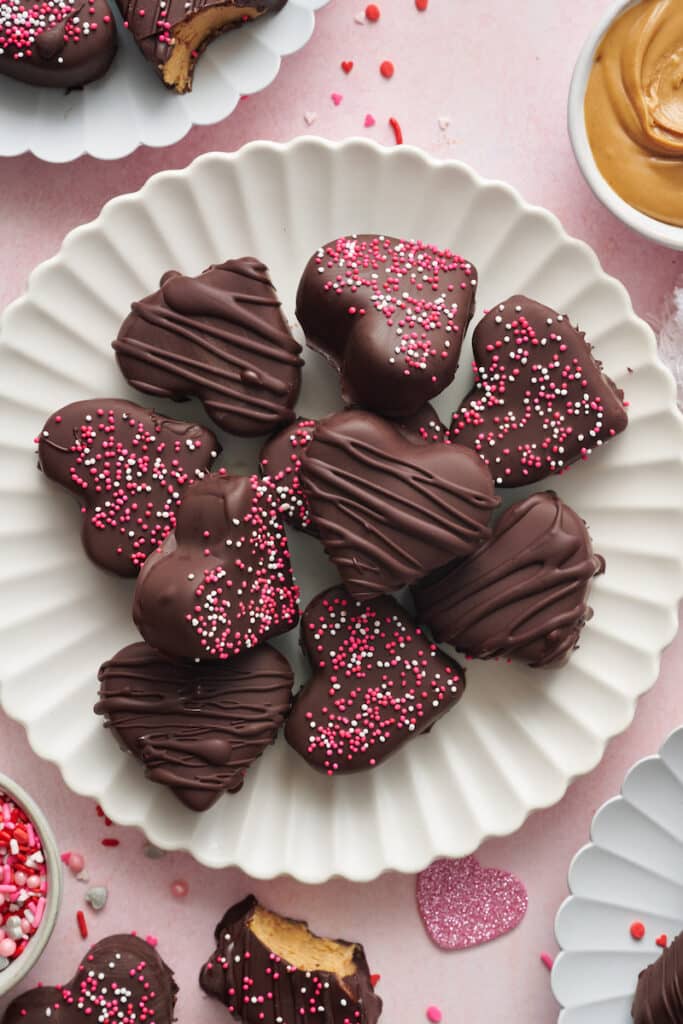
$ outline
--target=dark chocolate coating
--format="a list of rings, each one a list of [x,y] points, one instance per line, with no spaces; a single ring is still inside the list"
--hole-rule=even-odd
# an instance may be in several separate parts
[[[159,291],[132,305],[132,313],[126,318],[113,345],[120,368],[131,385],[142,391],[181,401],[192,396],[199,397],[214,422],[227,431],[242,436],[264,435],[294,420],[293,408],[299,392],[301,369],[301,349],[290,333],[265,265],[250,257],[213,266],[194,278],[171,271],[163,276]]]
[[[308,973],[278,957],[251,931],[249,924],[258,906],[254,896],[249,896],[228,910],[215,929],[216,950],[200,972],[200,985],[207,994],[223,1003],[235,1018],[247,1024],[376,1024],[382,1009],[382,1002],[373,989],[363,945],[337,940],[338,944],[347,947],[352,944],[354,973],[341,979],[331,972],[320,970]],[[247,992],[250,998],[243,997],[242,992]]]
[[[462,340],[474,310],[476,271],[469,262],[451,252],[427,244],[385,236],[354,235],[333,240],[313,254],[303,273],[297,294],[296,313],[311,347],[323,354],[340,372],[342,395],[347,405],[357,405],[393,418],[411,416],[449,385],[457,369]]]
[[[90,1021],[102,1024],[131,1024],[146,1020],[159,1024],[169,1024],[173,1021],[177,989],[172,972],[152,946],[140,938],[130,934],[117,934],[105,938],[96,943],[83,958],[73,978],[61,986],[40,986],[22,993],[8,1007],[3,1018],[3,1024],[72,1024]]]
[[[491,534],[488,525],[493,509],[498,505],[489,471],[471,451],[458,445],[418,444],[406,439],[392,424],[359,409],[336,414],[320,422],[302,461],[301,476],[313,519],[326,551],[338,569],[349,591],[358,599],[369,599],[416,581],[455,557],[464,557]]]
[[[82,512],[82,542],[91,561],[121,576],[136,576],[147,556],[159,546],[174,527],[177,513],[188,486],[204,476],[221,450],[214,433],[199,425],[165,418],[156,412],[119,399],[98,398],[69,404],[50,416],[38,438],[39,466],[48,477],[77,496]]]
[[[451,439],[475,449],[490,469],[497,486],[512,487],[545,479],[553,473],[559,473],[625,429],[628,423],[622,393],[602,371],[602,364],[594,358],[583,334],[563,314],[521,295],[515,295],[491,309],[477,325],[473,337],[475,384],[452,419]]]
[[[150,3],[145,0],[116,0],[128,28],[132,33],[143,56],[154,68],[163,80],[164,66],[173,52],[175,31],[189,24],[195,16],[211,9],[237,12],[243,8],[243,15],[224,27],[210,33],[200,44],[191,68],[191,75],[197,60],[211,40],[225,31],[235,29],[266,14],[275,13],[284,7],[288,0],[188,0],[154,0]]]
[[[294,527],[304,532],[315,534],[316,530],[312,522],[308,500],[302,486],[300,474],[302,456],[310,444],[317,424],[314,419],[298,418],[291,426],[282,430],[269,439],[263,447],[260,456],[260,469],[262,476],[271,478],[275,484],[280,503],[279,510],[282,516]],[[446,429],[431,405],[427,404],[411,417],[406,417],[403,422],[395,421],[395,426],[408,438],[415,441],[442,441],[450,443]]]
[[[263,641],[292,629],[298,622],[298,589],[292,577],[288,546],[272,486],[258,478],[212,474],[192,487],[179,514],[176,529],[148,560],[138,580],[134,599],[133,618],[144,639],[154,648],[171,657],[226,660]]]
[[[592,613],[586,602],[592,577],[604,571],[604,560],[593,552],[590,536],[583,520],[552,491],[537,493],[509,507],[496,523],[492,538],[463,562],[453,564],[414,588],[418,619],[429,626],[438,642],[446,642],[475,658],[515,658],[537,668],[564,663],[577,645],[582,627]]]
[[[287,741],[312,766],[329,775],[359,771],[381,763],[414,736],[429,730],[463,695],[466,677],[460,665],[444,653],[428,638],[393,597],[381,597],[369,602],[355,601],[343,587],[334,587],[318,595],[306,608],[301,622],[301,643],[313,668],[313,675],[298,694],[284,730]]]
[[[106,0],[4,0],[0,7],[0,73],[33,85],[67,89],[81,87],[101,77],[111,65],[117,49],[116,27]]]
[[[679,1024],[683,1019],[683,933],[678,935],[656,960],[640,973],[632,1008],[633,1024]]]
[[[199,664],[168,659],[142,642],[122,649],[99,669],[100,691],[95,713],[103,715],[122,748],[128,750],[144,764],[146,777],[169,788],[190,809],[201,812],[212,806],[223,792],[235,793],[242,788],[245,772],[274,740],[290,708],[293,677],[288,661],[267,643],[224,662]]]

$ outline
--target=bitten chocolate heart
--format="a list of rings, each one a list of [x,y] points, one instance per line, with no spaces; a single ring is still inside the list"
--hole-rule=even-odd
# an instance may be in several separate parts
[[[126,318],[113,345],[120,368],[131,385],[139,390],[181,401],[194,395],[200,399],[214,422],[227,431],[242,436],[264,435],[295,419],[292,411],[299,391],[301,372],[301,349],[290,333],[265,265],[256,259],[245,258],[210,267],[194,279],[171,270],[162,277],[159,291],[133,304],[131,314]]]
[[[297,696],[285,729],[286,740],[314,767],[330,775],[362,770],[380,764],[413,736],[425,732],[459,700],[465,688],[464,670],[434,645],[393,597],[382,597],[370,602],[355,601],[342,586],[322,592],[308,605],[301,622],[301,642],[313,668],[313,675]]]
[[[109,69],[117,49],[116,27],[106,0],[4,0],[0,5],[0,73],[30,84],[65,89],[81,87],[101,77]]]
[[[336,239],[319,249],[307,263],[297,293],[296,312],[311,347],[320,352],[340,371],[343,401],[395,418],[411,415],[448,385],[454,377],[465,331],[475,308],[476,272],[470,262],[446,249],[416,241],[369,235],[353,235]]]
[[[592,577],[604,571],[605,561],[593,552],[590,536],[583,520],[551,491],[534,494],[507,509],[496,523],[492,538],[466,560],[439,571],[413,589],[419,618],[429,626],[438,642],[447,642],[470,656],[484,659],[497,657],[516,658],[536,668],[563,663],[577,645],[581,629],[592,613],[586,602]]]
[[[183,804],[200,812],[213,805],[222,792],[235,793],[242,788],[246,770],[275,739],[290,707],[293,676],[287,660],[267,643],[226,662],[198,663],[168,659],[142,642],[126,647],[99,668],[100,696],[94,712],[103,716],[122,747],[130,751],[145,764],[145,774],[150,780],[169,787]]]
[[[82,542],[91,560],[104,568],[123,576],[135,576],[150,553],[156,549],[175,526],[177,512],[189,485],[204,476],[221,450],[214,434],[206,428],[190,423],[165,418],[153,411],[119,399],[97,398],[71,404],[60,409],[49,418],[37,439],[39,464],[45,475],[76,495],[82,508]]]
[[[211,40],[229,30],[237,28],[268,13],[275,13],[284,7],[288,0],[160,0],[152,5],[145,0],[117,0],[119,8],[143,55],[155,69],[165,85],[179,93],[191,92],[194,72],[197,61]]]
[[[353,596],[361,600],[392,591],[417,580],[455,557],[464,557],[491,534],[488,525],[492,510],[498,505],[489,471],[471,451],[456,444],[417,444],[405,438],[393,425],[359,409],[335,414],[320,422],[302,459],[301,478],[310,506],[312,519],[327,552]]]
[[[310,1024],[313,1020],[331,1024],[376,1024],[382,1009],[382,1001],[374,992],[365,953],[361,944],[322,938],[310,932],[305,923],[282,917],[260,905],[252,895],[230,908],[216,927],[215,936],[217,948],[200,973],[200,984],[206,993],[223,1003],[234,1017],[248,1024]]]
[[[593,355],[583,333],[573,326],[565,315],[523,296],[515,295],[491,309],[477,325],[473,338],[475,384],[458,412],[453,415],[451,438],[474,449],[491,470],[497,486],[512,487],[541,480],[554,473],[560,473],[626,428],[628,421],[621,390],[602,371],[602,365]]]
[[[311,518],[308,500],[303,490],[300,474],[301,460],[312,440],[317,422],[311,419],[299,418],[291,426],[279,432],[267,441],[262,449],[260,459],[260,469],[262,476],[269,477],[275,486],[279,501],[279,512],[294,527],[305,532],[316,533]],[[415,441],[442,441],[450,443],[446,429],[431,405],[427,404],[411,417],[407,417],[403,422],[395,421],[396,427],[408,438]]]
[[[79,965],[73,978],[63,986],[39,986],[20,995],[7,1008],[3,1020],[4,1024],[81,1024],[85,1021],[101,1024],[140,1024],[144,1021],[156,1024],[169,1024],[173,1021],[177,989],[172,972],[152,946],[134,935],[120,934],[107,937],[92,946]]]
[[[229,477],[213,473],[192,487],[179,513],[176,529],[148,560],[138,580],[134,599],[133,618],[144,639],[154,648],[171,657],[226,660],[294,627],[298,620],[298,590],[292,576],[288,546],[272,486],[253,477]]]
[[[683,933],[680,933],[655,961],[651,963],[639,973],[636,991],[632,1006],[632,1016],[634,1024],[675,1024],[683,1019]]]

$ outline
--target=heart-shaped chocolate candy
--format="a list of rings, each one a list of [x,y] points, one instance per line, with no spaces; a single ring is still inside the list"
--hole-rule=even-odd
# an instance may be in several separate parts
[[[238,792],[250,765],[274,740],[290,708],[293,675],[287,660],[267,643],[224,662],[195,663],[166,658],[142,642],[126,647],[100,668],[100,698],[94,712],[102,714],[123,748],[131,751],[144,765],[147,778],[167,786],[191,810],[202,811],[213,805],[222,792]]]
[[[120,934],[107,937],[93,945],[80,963],[74,976],[69,982],[59,986],[40,986],[19,995],[6,1010],[2,1024],[83,1024],[87,1021],[100,1024],[140,1024],[143,1020],[160,1024],[169,1024],[173,1021],[177,989],[172,972],[153,947],[140,938],[130,934]]]
[[[277,499],[270,483],[257,478],[211,474],[190,488],[179,514],[176,529],[146,563],[139,577],[134,599],[133,618],[142,635],[149,645],[171,657],[226,660],[294,627],[298,620],[298,588],[293,581],[286,535],[277,511]]]
[[[412,737],[426,731],[461,698],[466,683],[463,669],[431,642],[393,597],[381,597],[369,602],[355,601],[342,586],[322,592],[308,605],[301,622],[301,642],[315,671],[298,695],[285,728],[286,739],[316,769],[331,775],[362,770],[380,763]]]
[[[369,235],[354,235],[337,238],[319,249],[310,259],[300,280],[295,311],[311,346],[325,356],[341,373],[342,396],[347,405],[358,405],[393,418],[411,415],[450,384],[456,371],[463,337],[474,310],[476,271],[468,261],[446,249],[416,241]]]
[[[205,475],[221,449],[213,432],[195,424],[165,418],[155,412],[123,400],[98,398],[73,403],[60,409],[49,418],[37,439],[39,466],[47,476],[77,496],[82,512],[82,540],[87,553],[94,563],[123,576],[136,576],[150,552],[156,550],[175,526],[176,515],[188,486]]]
[[[583,459],[628,426],[622,393],[602,371],[602,365],[593,355],[583,333],[573,326],[565,315],[524,296],[516,295],[492,308],[477,325],[473,337],[475,384],[451,422],[451,438],[474,449],[489,467],[497,486],[511,487],[534,482],[563,471],[575,461]]]
[[[454,444],[418,444],[406,438],[390,423],[359,409],[336,414],[320,422],[302,459],[301,476],[313,523],[327,552],[354,598],[367,599],[402,588],[456,557],[464,557],[490,535],[488,524],[493,509],[499,504],[488,469],[470,450]]]

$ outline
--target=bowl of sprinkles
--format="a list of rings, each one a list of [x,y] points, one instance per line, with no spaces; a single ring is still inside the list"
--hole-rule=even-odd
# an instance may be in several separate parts
[[[45,948],[54,928],[61,900],[61,874],[57,844],[50,827],[43,813],[26,791],[14,781],[0,773],[0,997],[10,991],[35,965]]]

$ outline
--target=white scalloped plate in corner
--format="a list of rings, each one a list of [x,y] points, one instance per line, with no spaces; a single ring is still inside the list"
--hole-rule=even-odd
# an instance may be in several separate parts
[[[71,788],[95,797],[115,821],[139,825],[159,847],[188,849],[202,862],[216,867],[235,863],[257,878],[286,873],[312,883],[337,873],[356,880],[370,879],[385,870],[419,871],[438,855],[468,855],[488,836],[512,833],[531,811],[558,801],[572,778],[595,767],[609,738],[630,724],[638,696],[655,683],[661,650],[676,633],[678,600],[683,592],[683,421],[676,409],[673,380],[657,359],[653,334],[634,314],[623,286],[605,274],[590,249],[567,236],[554,216],[524,203],[507,185],[482,180],[461,163],[440,163],[407,146],[390,150],[357,140],[337,145],[309,138],[281,146],[256,142],[234,155],[208,154],[184,171],[157,174],[139,193],[110,201],[96,221],[71,233],[59,254],[32,274],[27,295],[8,309],[3,319],[0,364],[0,653],[3,708],[25,724],[37,753],[57,763]],[[50,412],[66,402],[94,395],[132,396],[116,366],[109,346],[131,301],[155,289],[161,274],[171,267],[193,274],[213,262],[251,253],[267,262],[291,320],[299,275],[309,255],[327,239],[355,230],[419,237],[464,253],[479,267],[479,309],[520,290],[571,314],[587,331],[601,359],[631,401],[631,428],[554,484],[588,522],[609,569],[594,585],[595,614],[567,668],[532,672],[520,666],[471,662],[466,698],[425,737],[420,737],[375,771],[331,780],[314,772],[281,740],[251,768],[243,791],[198,817],[144,777],[140,764],[122,753],[93,712],[98,664],[136,636],[129,614],[133,582],[110,577],[88,563],[81,550],[73,500],[36,472],[33,438]],[[323,360],[308,351],[299,410],[316,417],[339,406],[338,380]],[[314,539],[293,535],[293,558],[305,602],[336,577]],[[224,461],[239,472],[254,468],[257,445],[226,438]],[[446,416],[471,384],[467,347],[456,380],[437,404]],[[301,680],[305,673],[294,632],[282,644]]]
[[[67,91],[33,86],[0,75],[0,157],[15,156],[27,151],[48,162],[65,163],[86,154],[105,161],[125,157],[142,145],[161,148],[180,141],[194,125],[210,125],[229,117],[242,95],[250,95],[267,87],[278,74],[282,58],[304,47],[314,31],[315,13],[330,0],[289,0],[285,8],[276,15],[265,17],[214,40],[198,62],[192,92],[179,96],[165,88],[138,49],[131,34],[123,28],[117,15],[120,47],[110,70],[103,78],[80,90]]]
[[[670,942],[683,928],[683,727],[671,733],[658,754],[641,760],[628,772],[620,794],[598,809],[591,826],[591,842],[575,855],[569,870],[570,897],[559,908],[554,929],[561,949],[552,971],[553,993],[563,1007],[558,1024],[632,1024],[631,1007],[639,973],[662,953],[655,940],[664,933]],[[629,933],[632,921],[640,920],[646,928],[642,941],[635,941]]]

